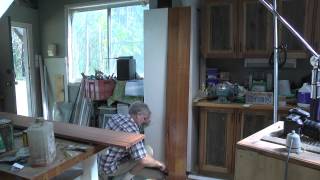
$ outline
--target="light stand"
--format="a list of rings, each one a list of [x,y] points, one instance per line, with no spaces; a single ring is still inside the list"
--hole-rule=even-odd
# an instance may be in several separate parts
[[[315,121],[320,122],[320,75],[319,70],[320,72],[319,66],[320,56],[296,30],[282,17],[272,5],[264,0],[259,0],[285,27],[306,47],[313,55],[310,59],[310,62],[313,67],[312,73],[311,84],[311,101],[310,108],[311,120]],[[275,24],[275,32],[277,31],[277,27]],[[275,36],[275,40],[279,39]],[[276,58],[274,62],[278,61],[277,60]],[[276,103],[278,102],[274,102],[274,106]],[[274,82],[275,84],[278,82]]]

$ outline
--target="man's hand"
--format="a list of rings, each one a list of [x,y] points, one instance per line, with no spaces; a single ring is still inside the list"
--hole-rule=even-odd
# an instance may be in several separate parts
[[[164,172],[165,170],[166,172],[166,167],[162,162],[158,161],[158,166],[160,170]]]

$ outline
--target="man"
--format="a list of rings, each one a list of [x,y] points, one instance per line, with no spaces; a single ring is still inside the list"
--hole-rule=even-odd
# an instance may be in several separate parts
[[[115,147],[109,147],[105,153],[99,157],[99,168],[100,174],[104,179],[108,176],[117,179],[130,180],[136,175],[142,176],[148,178],[163,179],[163,172],[166,168],[163,163],[154,159],[150,153],[148,154],[145,146],[142,140],[127,150],[121,148]],[[150,117],[151,113],[147,105],[140,102],[136,102],[130,106],[129,111],[129,115],[123,115],[117,114],[112,116],[108,121],[106,127],[111,130],[132,133],[140,133],[139,128],[150,123]]]

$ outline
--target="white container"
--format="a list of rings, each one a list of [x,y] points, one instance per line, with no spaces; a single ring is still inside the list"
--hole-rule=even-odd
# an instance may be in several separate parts
[[[297,102],[298,102],[297,104],[299,107],[308,108],[310,107],[310,100],[311,86],[309,84],[305,83],[304,83],[302,87],[299,89],[298,93]]]
[[[30,156],[30,162],[32,166],[45,166],[49,164],[55,159],[56,155],[56,150],[54,134],[53,127],[53,123],[51,122],[45,121],[41,119],[36,119],[34,123],[27,129],[27,133],[29,146]]]

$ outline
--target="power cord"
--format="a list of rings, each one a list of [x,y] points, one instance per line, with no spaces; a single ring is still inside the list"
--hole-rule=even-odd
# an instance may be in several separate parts
[[[287,157],[285,165],[285,171],[284,180],[288,180],[287,179],[288,166],[290,154],[292,146],[293,140],[292,138],[290,144],[288,151]]]

